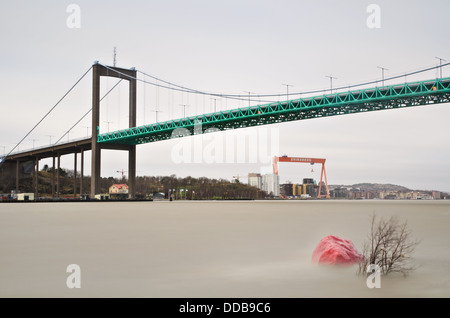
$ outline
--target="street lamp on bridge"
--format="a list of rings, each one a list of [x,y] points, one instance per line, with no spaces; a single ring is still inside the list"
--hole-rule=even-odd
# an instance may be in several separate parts
[[[50,147],[52,145],[52,141],[51,141],[53,136],[54,137],[56,136],[51,135],[47,135],[50,139]]]
[[[36,148],[35,147],[35,141],[39,141],[36,139],[31,139],[31,140],[33,144],[33,148],[32,149]]]
[[[293,85],[287,84],[282,84],[280,85],[286,86],[287,90],[286,99],[289,100],[289,87],[293,87]]]
[[[247,91],[243,91],[246,93],[248,93],[248,98],[249,106],[250,108],[250,95],[254,92]]]
[[[445,62],[446,60],[439,57],[434,57],[439,60],[440,77],[441,79],[442,77],[442,64],[443,60]]]
[[[183,107],[183,118],[186,118],[186,113],[185,115],[186,107],[189,107],[189,105],[183,104],[178,105],[182,107]]]
[[[163,111],[157,110],[152,110],[152,112],[155,112],[155,118],[156,124],[158,121],[158,113]]]
[[[105,121],[103,122],[107,124],[107,130],[109,134],[110,131],[110,123],[114,123],[111,121]]]
[[[86,132],[87,132],[86,136],[89,137],[89,129],[92,127],[87,126],[83,126],[83,128],[86,128]]]
[[[330,92],[332,95],[333,84],[332,86],[333,82],[333,79],[337,79],[338,78],[334,77],[330,74],[329,76],[324,76],[330,79]]]
[[[377,68],[381,69],[382,73],[382,86],[384,86],[384,71],[386,70],[390,70],[388,69],[383,67],[377,66]]]
[[[216,112],[216,103],[217,99],[215,98],[211,98],[211,100],[214,100],[214,112]]]

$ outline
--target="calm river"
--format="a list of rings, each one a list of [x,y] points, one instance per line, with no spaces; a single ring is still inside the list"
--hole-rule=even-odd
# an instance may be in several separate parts
[[[0,204],[0,297],[423,297],[450,297],[450,201],[238,201],[230,202],[200,201],[152,202],[44,203]],[[320,266],[310,263],[313,250],[322,238],[331,234],[351,240],[360,252],[370,228],[370,218],[373,212],[382,217],[394,215],[401,220],[407,220],[413,236],[421,241],[414,254],[417,270],[405,278],[399,275],[382,277],[380,289],[368,289],[366,279],[356,275],[357,267],[334,267]],[[78,264],[80,288],[68,289],[66,282],[70,274],[66,272],[68,264]]]

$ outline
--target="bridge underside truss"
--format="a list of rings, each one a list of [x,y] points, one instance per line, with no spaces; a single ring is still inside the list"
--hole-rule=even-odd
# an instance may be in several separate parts
[[[300,120],[374,111],[444,103],[450,103],[450,78],[440,79],[358,90],[292,100],[217,112],[136,127],[98,135],[98,143],[106,143],[135,145],[191,135],[225,130],[242,128]]]

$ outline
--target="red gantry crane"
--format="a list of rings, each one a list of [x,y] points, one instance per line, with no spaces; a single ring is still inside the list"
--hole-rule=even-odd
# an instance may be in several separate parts
[[[325,168],[325,163],[326,159],[318,158],[313,158],[293,157],[283,156],[279,157],[274,155],[273,160],[273,170],[274,174],[278,175],[278,163],[280,162],[303,163],[316,164],[314,163],[322,164],[321,174],[320,179],[318,195],[318,199],[324,196],[329,199],[329,192]],[[326,189],[326,195],[321,195],[321,190],[322,182],[323,176],[324,178]]]

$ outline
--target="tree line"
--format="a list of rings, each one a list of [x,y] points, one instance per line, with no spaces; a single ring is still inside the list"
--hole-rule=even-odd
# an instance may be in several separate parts
[[[191,200],[195,200],[204,199],[208,200],[213,199],[261,199],[267,196],[265,192],[257,188],[237,182],[233,182],[223,179],[212,179],[204,177],[195,178],[190,176],[182,178],[174,175],[168,176],[144,176],[136,178],[136,194],[151,193],[164,193],[167,198],[170,194],[175,198],[181,198]]]

